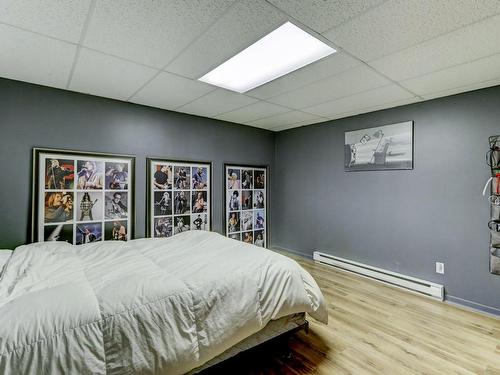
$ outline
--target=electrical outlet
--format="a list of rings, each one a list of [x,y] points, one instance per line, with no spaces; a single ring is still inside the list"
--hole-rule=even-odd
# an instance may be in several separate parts
[[[444,274],[444,263],[440,262],[437,262],[435,263],[436,267],[436,273],[443,274]]]

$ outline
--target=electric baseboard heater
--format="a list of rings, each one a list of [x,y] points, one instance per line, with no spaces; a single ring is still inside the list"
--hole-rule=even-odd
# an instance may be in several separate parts
[[[413,292],[434,298],[443,301],[444,299],[444,286],[427,281],[397,273],[374,267],[346,259],[315,251],[313,254],[314,261],[369,278],[387,284]]]

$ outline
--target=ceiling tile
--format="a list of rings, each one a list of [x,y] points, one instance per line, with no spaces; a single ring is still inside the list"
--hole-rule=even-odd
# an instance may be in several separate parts
[[[304,121],[296,123],[278,126],[268,129],[269,130],[276,132],[282,131],[294,128],[302,127],[303,126],[310,125],[324,122],[329,120],[325,119],[321,118],[322,119],[317,119],[313,121]]]
[[[270,129],[285,125],[294,124],[301,122],[305,122],[310,121],[315,122],[324,121],[325,119],[315,115],[299,111],[291,111],[286,113],[250,122],[249,125],[254,126],[262,127],[268,129]]]
[[[398,81],[416,77],[431,72],[491,55],[500,52],[500,16],[495,16],[483,21],[476,23],[407,49],[371,62],[370,65],[391,78]]]
[[[80,92],[122,100],[126,100],[155,74],[159,71],[111,56],[83,48],[80,51],[69,89]]]
[[[80,37],[90,5],[90,0],[67,0],[63,1],[45,0],[0,0],[0,21],[12,25],[57,38],[77,43]]]
[[[481,82],[463,86],[453,88],[442,91],[435,92],[428,94],[422,95],[423,98],[427,100],[448,96],[462,93],[481,89],[489,87],[498,86],[500,85],[500,77],[495,79]]]
[[[162,72],[149,83],[140,91],[129,100],[135,103],[171,110],[190,102],[214,90],[213,86],[169,73]]]
[[[272,129],[272,131],[277,132],[286,130],[299,127],[303,125],[291,124],[287,124],[289,125],[282,125]],[[270,128],[269,130],[271,130]]]
[[[415,1],[399,0],[391,0],[338,27],[326,32],[324,36],[351,53],[364,60],[369,61],[390,54],[466,25],[496,14],[500,13],[500,1],[496,0],[419,0]]]
[[[498,80],[500,77],[500,53],[496,55],[446,69],[401,82],[401,84],[419,95],[427,95],[447,91],[488,81]]]
[[[275,126],[277,127],[268,128],[268,130],[274,131],[276,132],[288,129],[295,128],[308,125],[325,122],[329,120],[326,118],[322,118],[318,117],[313,119],[305,120],[295,123],[283,125]]]
[[[234,110],[251,104],[257,102],[257,100],[244,95],[223,89],[217,89],[177,109],[178,111],[208,117],[214,117],[220,114]]]
[[[394,108],[400,106],[416,103],[422,101],[422,99],[418,97],[410,97],[412,98],[403,99],[388,103],[358,109],[352,110],[348,112],[339,113],[328,117],[330,121],[331,120],[339,119],[357,115],[365,113],[368,113],[385,109],[390,108]]]
[[[130,0],[98,0],[84,43],[85,46],[147,65],[158,68],[162,68],[229,8],[234,0],[207,0],[201,1],[187,0],[152,1]]]
[[[365,108],[369,108],[380,105],[414,97],[414,95],[395,84],[392,84],[387,86],[367,91],[318,105],[306,108],[305,111],[321,116],[328,117],[343,113],[360,110]]]
[[[198,79],[206,73],[249,46],[287,21],[287,17],[263,0],[240,1],[222,17],[201,37],[191,45],[168,66],[165,70],[195,79]]]
[[[270,103],[260,101],[256,103],[230,112],[228,112],[217,116],[218,119],[228,121],[240,123],[247,123],[264,118],[291,111],[290,109]]]
[[[306,85],[323,79],[350,69],[361,64],[361,62],[341,52],[331,55],[284,76],[259,87],[246,93],[248,95],[262,99],[266,99],[288,92]]]
[[[71,44],[30,32],[0,24],[0,67],[0,76],[11,79],[24,81],[53,87],[62,88],[66,86],[76,51],[76,45]]]
[[[323,32],[348,20],[353,18],[369,9],[382,3],[387,0],[331,0],[327,1],[323,0],[270,0],[271,3],[289,15],[317,32]]]
[[[363,65],[340,74],[326,78],[320,81],[303,87],[285,94],[269,99],[268,101],[285,106],[297,109],[301,109],[364,91],[390,84],[390,81],[378,74],[368,67]]]

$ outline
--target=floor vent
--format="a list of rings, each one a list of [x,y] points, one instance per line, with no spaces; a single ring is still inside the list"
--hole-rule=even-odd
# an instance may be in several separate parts
[[[314,252],[313,257],[314,261],[325,264],[366,277],[388,284],[414,292],[434,298],[443,301],[444,299],[444,287],[441,285],[408,276],[393,272],[334,256],[319,252]]]

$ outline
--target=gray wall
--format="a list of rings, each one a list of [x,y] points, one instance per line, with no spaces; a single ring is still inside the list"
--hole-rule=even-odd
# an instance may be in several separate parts
[[[143,237],[145,232],[145,176],[146,156],[181,158],[213,161],[213,230],[220,232],[222,228],[222,170],[224,162],[236,162],[261,165],[268,164],[272,167],[274,156],[274,133],[249,127],[116,101],[2,79],[0,79],[0,148],[1,152],[0,163],[1,176],[0,191],[1,204],[0,215],[0,248],[11,248],[29,241],[31,174],[31,151],[34,146],[101,152],[136,154],[136,237]]]
[[[488,204],[480,192],[489,174],[484,161],[488,136],[500,133],[500,87],[493,88],[273,134],[253,128],[18,82],[0,79],[0,167],[1,173],[0,248],[12,248],[28,241],[30,217],[31,151],[34,146],[137,155],[136,206],[136,237],[145,236],[145,157],[149,156],[212,160],[214,164],[213,224],[216,231],[222,230],[222,165],[225,161],[270,165],[272,186],[271,244],[299,252],[307,256],[318,250],[444,284],[451,300],[496,313],[500,307],[500,277],[488,273]],[[346,173],[343,169],[343,131],[407,120],[415,120],[415,169],[411,171],[369,172]],[[445,261],[445,276],[434,273],[434,261]]]
[[[488,136],[500,133],[500,86],[478,91],[281,132],[276,135],[276,156],[274,174],[272,237],[274,245],[310,256],[316,250],[443,284],[448,292],[448,299],[498,314],[500,307],[500,276],[489,274],[489,232],[487,228],[489,217],[489,205],[481,193],[490,171],[485,163],[485,154],[488,148]],[[405,121],[414,120],[414,171],[392,171],[344,172],[344,131]],[[435,261],[445,262],[445,275],[435,274]]]

